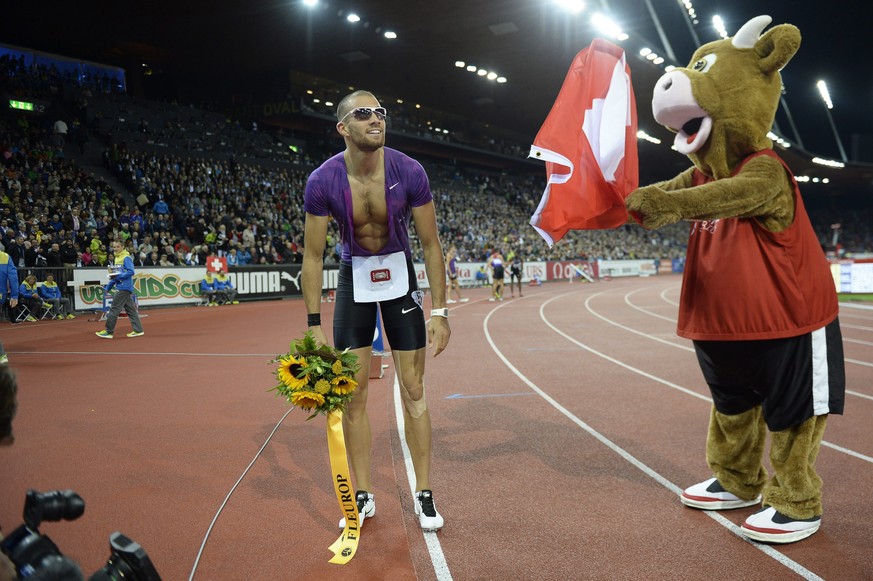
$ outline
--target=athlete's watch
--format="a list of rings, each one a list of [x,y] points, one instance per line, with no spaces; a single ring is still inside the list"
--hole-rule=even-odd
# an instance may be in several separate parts
[[[431,312],[431,317],[441,317],[448,318],[449,314],[449,309],[447,308],[441,308],[439,309],[432,309]]]

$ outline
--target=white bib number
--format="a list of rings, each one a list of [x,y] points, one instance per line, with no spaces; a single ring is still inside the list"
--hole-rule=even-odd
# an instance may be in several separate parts
[[[386,301],[404,296],[409,291],[408,269],[405,253],[401,251],[386,255],[364,257],[358,256],[352,256],[352,265],[354,300],[361,303]]]

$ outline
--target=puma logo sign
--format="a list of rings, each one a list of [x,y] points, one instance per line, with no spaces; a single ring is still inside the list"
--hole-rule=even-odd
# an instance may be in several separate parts
[[[285,271],[282,271],[280,277],[281,279],[291,281],[295,286],[298,292],[300,288],[299,280],[302,273],[302,269],[298,273],[296,277],[292,277],[291,274]]]

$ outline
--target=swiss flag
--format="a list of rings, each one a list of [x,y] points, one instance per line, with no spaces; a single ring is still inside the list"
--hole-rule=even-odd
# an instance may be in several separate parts
[[[623,200],[638,187],[639,177],[637,142],[637,115],[629,68],[623,49],[603,39],[595,39],[590,46],[579,53],[572,63],[556,101],[535,139],[529,157],[546,161],[547,184],[540,203],[530,222],[550,245],[559,240],[571,229],[603,229],[616,227],[626,223],[628,214]]]
[[[212,255],[207,258],[206,263],[206,268],[208,272],[219,273],[228,273],[227,261],[225,257],[220,257]]]

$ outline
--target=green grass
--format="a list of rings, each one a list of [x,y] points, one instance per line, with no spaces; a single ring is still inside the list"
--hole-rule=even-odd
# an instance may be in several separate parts
[[[857,293],[853,294],[845,293],[838,293],[838,300],[846,302],[873,302],[873,293]]]

